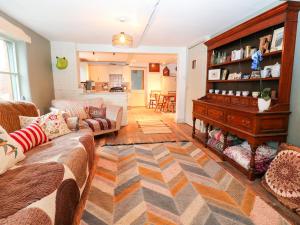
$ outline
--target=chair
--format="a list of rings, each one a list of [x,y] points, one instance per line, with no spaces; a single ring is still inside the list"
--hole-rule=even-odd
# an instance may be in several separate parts
[[[159,94],[156,104],[155,112],[156,111],[159,109],[161,111],[164,109],[166,101],[164,95]]]
[[[150,94],[149,105],[148,103],[148,108],[154,108],[154,104],[156,106],[159,96],[161,92],[162,91],[156,90],[151,90]]]
[[[170,97],[168,108],[169,106],[170,111],[174,113],[176,110],[176,95],[172,97]]]

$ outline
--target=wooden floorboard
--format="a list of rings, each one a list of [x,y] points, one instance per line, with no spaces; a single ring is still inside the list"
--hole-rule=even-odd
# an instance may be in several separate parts
[[[192,127],[185,123],[175,123],[175,114],[171,113],[167,113],[155,112],[154,109],[149,109],[142,107],[135,107],[133,108],[129,108],[128,113],[128,125],[121,128],[118,135],[110,134],[103,135],[95,139],[97,145],[117,145],[121,144],[144,143],[151,143],[173,141],[190,141],[217,162],[242,183],[250,188],[253,192],[259,196],[288,220],[294,224],[300,224],[300,217],[286,208],[261,186],[260,179],[257,179],[253,182],[249,181],[246,176],[228,163],[221,160],[218,156],[208,149],[197,140],[192,138]],[[136,121],[140,121],[141,120],[161,120],[171,128],[172,132],[171,134],[143,134]]]

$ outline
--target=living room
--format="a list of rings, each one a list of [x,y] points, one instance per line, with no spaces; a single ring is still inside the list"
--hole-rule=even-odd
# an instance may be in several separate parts
[[[192,0],[184,3],[177,0],[90,1],[88,5],[80,1],[63,0],[56,4],[48,0],[0,1],[0,225],[59,224],[63,225],[126,224],[252,224],[265,225],[300,224],[300,138],[299,133],[300,116],[299,99],[300,50],[299,1],[259,0],[200,1]]]

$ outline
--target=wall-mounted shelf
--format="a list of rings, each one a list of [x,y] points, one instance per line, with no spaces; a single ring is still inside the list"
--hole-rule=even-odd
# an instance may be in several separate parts
[[[242,59],[239,60],[236,60],[228,62],[220,63],[221,64],[210,65],[208,66],[209,70],[211,68],[215,68],[223,66],[235,64],[245,62],[251,61],[253,59],[250,57]],[[276,55],[278,55],[282,54],[282,53],[281,49],[280,51],[276,51],[267,53],[262,56],[264,57],[268,57]]]

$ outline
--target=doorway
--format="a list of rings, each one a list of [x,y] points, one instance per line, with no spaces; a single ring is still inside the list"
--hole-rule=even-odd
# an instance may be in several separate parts
[[[146,101],[145,82],[145,71],[142,69],[131,69],[130,78],[130,89],[131,91],[128,96],[128,105],[135,107],[138,106],[145,106],[146,104],[145,100]]]

